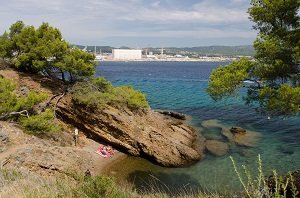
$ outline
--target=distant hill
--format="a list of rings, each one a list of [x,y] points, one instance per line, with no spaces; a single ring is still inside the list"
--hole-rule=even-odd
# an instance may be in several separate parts
[[[246,45],[244,46],[206,46],[196,47],[176,48],[165,48],[166,53],[177,53],[181,54],[186,53],[193,53],[203,55],[220,55],[235,56],[239,55],[246,56],[253,56],[255,53],[254,47],[250,45]]]
[[[256,53],[252,45],[244,45],[242,46],[211,46],[189,47],[185,47],[181,48],[173,47],[168,47],[164,48],[164,53],[167,54],[173,54],[190,55],[188,54],[197,55],[204,55],[211,56],[216,55],[237,56],[239,55],[244,56],[252,56]],[[101,50],[102,53],[111,53],[113,48],[114,50],[115,48],[116,47],[108,46],[96,46],[96,51],[98,54]],[[83,49],[86,47],[87,50],[93,52],[95,51],[95,46],[93,46],[73,45],[81,49]],[[161,53],[161,48],[147,48],[147,51],[159,54]],[[123,46],[119,48],[123,49],[130,49],[129,47]]]

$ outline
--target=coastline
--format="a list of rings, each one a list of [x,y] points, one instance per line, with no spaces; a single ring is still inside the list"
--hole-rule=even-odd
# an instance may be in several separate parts
[[[117,180],[115,181],[121,183],[128,182],[126,179],[131,172],[142,171],[146,169],[150,170],[150,172],[154,170],[159,171],[163,171],[167,169],[171,170],[175,170],[179,167],[164,167],[142,157],[135,157],[119,151],[117,151],[117,159],[110,159],[106,162],[101,162],[101,169],[97,169],[97,174],[102,174],[113,177]],[[187,125],[195,130],[197,134],[197,141],[201,141],[203,142],[206,140],[201,132],[201,127],[197,127],[192,121],[193,117],[187,114],[181,114],[185,116],[185,119],[177,119],[181,121]],[[153,112],[158,112],[164,111],[163,109],[152,109]],[[163,115],[172,119],[176,119],[170,115]],[[203,148],[197,148],[204,152]],[[191,164],[186,167],[195,165]],[[181,113],[173,111],[175,113]],[[169,109],[165,111],[170,111]]]
[[[183,60],[179,59],[147,59],[129,60],[120,60],[108,59],[104,59],[94,60],[97,62],[221,62],[228,62],[233,61],[238,59],[234,58],[231,58],[229,59],[220,59],[222,60],[216,59],[181,59]]]

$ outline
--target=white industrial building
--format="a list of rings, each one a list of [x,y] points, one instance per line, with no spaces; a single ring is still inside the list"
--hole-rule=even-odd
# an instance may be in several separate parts
[[[142,50],[125,49],[113,49],[112,52],[112,58],[115,60],[137,60],[142,59]]]

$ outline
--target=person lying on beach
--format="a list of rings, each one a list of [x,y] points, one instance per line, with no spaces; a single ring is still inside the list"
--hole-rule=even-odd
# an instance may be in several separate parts
[[[103,147],[99,147],[96,152],[98,154],[101,156],[106,158],[107,157],[112,157],[114,154],[113,150],[111,146],[101,146]]]

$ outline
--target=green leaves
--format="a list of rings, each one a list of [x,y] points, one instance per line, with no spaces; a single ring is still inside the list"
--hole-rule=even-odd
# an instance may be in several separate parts
[[[38,134],[46,134],[59,132],[61,129],[61,127],[54,122],[53,114],[53,110],[49,109],[40,114],[31,116],[32,117],[26,118],[21,118],[20,122],[25,131],[28,133],[37,135]]]
[[[16,85],[10,80],[2,78],[0,78],[0,115],[16,111],[27,110],[31,109],[34,105],[38,104],[43,101],[49,96],[45,93],[29,92],[27,96],[19,96],[16,92]]]
[[[249,73],[251,68],[255,67],[255,63],[250,61],[249,60],[244,58],[238,61],[234,61],[234,62],[226,66],[221,66],[214,70],[211,75],[209,81],[208,92],[211,97],[215,100],[219,100],[227,96],[231,96],[235,93],[236,89],[241,87],[243,85],[243,81],[250,78],[250,77]]]
[[[258,36],[254,43],[254,47],[257,53],[254,56],[255,60],[251,61],[244,59],[230,64],[224,67],[220,67],[212,72],[209,82],[208,93],[215,100],[219,100],[227,96],[232,96],[238,88],[242,86],[242,80],[249,79],[256,83],[257,86],[248,87],[247,98],[245,96],[246,104],[251,104],[257,101],[260,106],[261,110],[265,110],[268,114],[277,115],[297,115],[300,111],[300,74],[300,26],[299,28],[300,20],[299,14],[300,0],[251,0],[251,7],[247,10],[250,15],[250,20],[255,22],[254,29],[259,30]]]
[[[17,97],[15,93],[14,93],[16,86],[12,81],[2,78],[0,78],[0,115],[4,113],[5,113],[17,110],[16,109],[17,103]]]
[[[131,109],[134,110],[142,108],[148,108],[149,105],[146,99],[145,95],[140,92],[133,89],[132,87],[128,86],[113,87],[110,82],[103,78],[98,78],[94,79],[91,79],[91,81],[77,82],[72,88],[70,92],[74,103],[85,106],[90,109],[94,110],[103,108],[107,105],[111,105],[116,106],[122,105],[126,106]]]
[[[95,68],[96,64],[94,55],[84,52],[79,49],[69,49],[69,50],[60,62],[56,63],[55,66],[63,71],[69,72],[70,76],[70,81],[76,80],[73,78],[75,77],[83,78],[85,77],[89,77],[95,74]]]
[[[28,111],[33,108],[33,106],[40,103],[48,98],[48,95],[45,93],[39,93],[31,91],[25,96],[18,95],[16,92],[16,86],[11,80],[0,78],[0,117],[3,115],[9,115],[9,113],[16,112],[24,110]],[[20,116],[16,118],[20,123],[26,132],[33,134],[51,133],[58,132],[60,128],[54,121],[53,110],[49,109],[44,112],[38,115],[31,115],[29,118]],[[9,117],[3,116],[4,119]]]
[[[300,2],[297,0],[252,0],[251,7],[247,10],[250,15],[250,20],[256,23],[256,25],[254,25],[254,29],[260,30],[260,33],[269,34],[273,34],[278,35],[279,33],[282,37],[286,31],[295,28],[299,27],[299,17],[297,14],[299,8]]]
[[[0,38],[0,57],[7,59],[18,69],[27,72],[35,73],[42,72],[46,73],[52,76],[56,76],[57,70],[62,76],[62,80],[65,80],[64,75],[68,71],[71,81],[92,76],[95,72],[95,68],[94,55],[80,50],[71,48],[68,43],[64,40],[60,31],[56,28],[52,27],[47,23],[43,23],[40,27],[36,29],[32,26],[26,26],[23,22],[19,21],[10,27],[10,33],[4,33]]]
[[[114,93],[117,97],[117,103],[122,103],[126,105],[131,109],[133,110],[141,108],[148,108],[149,106],[149,105],[144,94],[140,92],[135,90],[130,86],[119,86],[121,87],[117,87],[114,89]]]
[[[262,98],[266,100],[266,107],[270,114],[275,115],[285,115],[298,114],[300,111],[300,87],[291,87],[291,86],[287,84],[283,84],[279,89],[273,89],[269,87],[268,87],[261,89],[259,93],[261,98]]]

